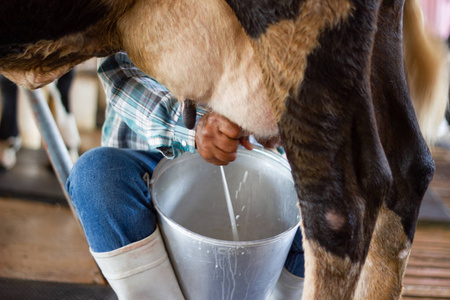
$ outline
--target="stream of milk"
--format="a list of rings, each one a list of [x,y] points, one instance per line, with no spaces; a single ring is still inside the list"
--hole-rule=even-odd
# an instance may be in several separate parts
[[[239,241],[239,235],[237,231],[237,229],[236,220],[232,203],[226,178],[223,166],[220,166],[220,167],[224,189],[225,196],[229,215],[231,224],[233,236],[234,241]]]

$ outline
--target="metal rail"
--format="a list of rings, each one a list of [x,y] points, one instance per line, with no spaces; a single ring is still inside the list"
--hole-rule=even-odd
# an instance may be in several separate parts
[[[46,101],[43,91],[39,89],[33,91],[29,90],[25,90],[34,113],[35,119],[43,139],[43,145],[53,167],[68,204],[77,220],[78,220],[75,211],[65,187],[66,182],[73,164],[68,151],[51,112]]]

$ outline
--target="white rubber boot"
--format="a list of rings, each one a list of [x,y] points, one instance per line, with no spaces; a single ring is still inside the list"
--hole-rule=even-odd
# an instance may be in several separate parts
[[[292,274],[285,267],[283,269],[272,294],[268,300],[298,300],[302,299],[303,287],[304,282],[304,278],[299,277]]]
[[[114,290],[120,300],[180,300],[184,299],[168,257],[158,227],[153,234],[142,240],[110,252],[95,253],[91,251],[93,256],[113,290]]]
[[[75,116],[71,113],[66,113],[66,116],[63,120],[59,119],[58,127],[59,127],[61,135],[68,150],[71,157],[73,164],[79,157],[79,151],[81,144],[81,140],[77,126]]]
[[[16,156],[17,150],[18,152],[21,147],[21,139],[18,137],[9,137],[8,139],[4,140],[0,140],[0,169],[10,170],[11,169],[16,165],[17,160]]]
[[[55,110],[55,119],[61,135],[66,146],[69,152],[71,159],[74,164],[79,157],[79,151],[81,144],[81,140],[76,121],[75,116],[71,113],[67,112],[62,103],[61,96],[59,91],[56,86],[55,81],[47,86],[49,92],[52,97]]]

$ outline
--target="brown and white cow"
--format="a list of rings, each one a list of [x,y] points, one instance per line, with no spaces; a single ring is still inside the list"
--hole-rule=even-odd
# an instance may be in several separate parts
[[[19,0],[0,3],[0,72],[19,84],[31,88],[39,87],[52,81],[77,64],[93,56],[104,56],[120,50],[126,51],[137,66],[166,86],[181,100],[190,99],[208,104],[212,109],[239,124],[247,131],[265,139],[280,134],[290,163],[300,201],[306,260],[305,299],[399,299],[402,291],[402,280],[414,235],[420,203],[434,172],[433,161],[419,128],[405,77],[402,44],[403,19],[408,42],[407,55],[416,40],[424,41],[420,26],[413,26],[420,19],[406,13],[419,9],[417,0],[362,0],[226,0],[70,0]],[[421,90],[446,90],[435,88],[443,62],[437,58],[437,64],[426,73],[432,82]],[[445,97],[416,108],[437,107],[434,119],[440,120],[445,108]],[[437,96],[426,92],[430,99]],[[417,55],[409,60],[416,62]]]

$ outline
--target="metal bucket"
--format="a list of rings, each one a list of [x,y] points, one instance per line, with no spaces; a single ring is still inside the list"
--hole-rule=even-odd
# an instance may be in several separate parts
[[[238,228],[239,241],[233,241],[231,222],[228,213],[220,167],[205,162],[198,154],[185,154],[174,160],[163,160],[157,167],[153,175],[151,188],[154,205],[158,213],[159,223],[170,258],[185,297],[190,300],[218,300],[223,299],[250,300],[267,299],[274,287],[282,269],[300,220],[300,216],[295,189],[288,163],[283,157],[266,150],[257,148],[251,151],[239,148],[236,161],[224,167]]]

